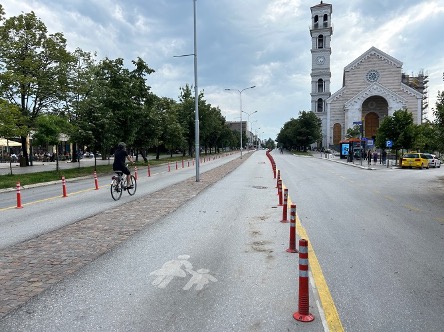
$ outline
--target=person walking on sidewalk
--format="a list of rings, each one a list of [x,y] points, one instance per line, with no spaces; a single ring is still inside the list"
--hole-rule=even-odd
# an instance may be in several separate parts
[[[377,163],[378,155],[377,151],[374,151],[373,155],[373,159],[375,166]]]
[[[372,155],[372,153],[370,149],[368,151],[367,157],[368,165],[371,165]]]

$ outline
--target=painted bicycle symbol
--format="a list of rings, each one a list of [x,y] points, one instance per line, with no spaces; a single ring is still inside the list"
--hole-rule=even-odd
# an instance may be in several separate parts
[[[217,282],[216,278],[210,274],[209,275],[210,270],[202,268],[195,271],[194,272],[192,264],[187,260],[191,257],[188,255],[179,255],[177,259],[169,261],[163,264],[161,268],[150,273],[150,275],[157,276],[151,284],[159,288],[165,288],[175,278],[184,278],[190,276],[189,280],[183,288],[183,290],[190,290],[194,285],[196,290],[201,290],[210,282]]]

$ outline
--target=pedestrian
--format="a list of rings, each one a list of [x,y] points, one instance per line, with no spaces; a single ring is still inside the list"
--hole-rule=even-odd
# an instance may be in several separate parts
[[[382,153],[382,161],[385,166],[386,163],[387,154],[386,150],[383,150]]]
[[[372,154],[371,150],[369,148],[367,156],[368,165],[369,165],[371,164]]]
[[[378,154],[376,151],[373,153],[373,159],[375,166],[377,164]]]

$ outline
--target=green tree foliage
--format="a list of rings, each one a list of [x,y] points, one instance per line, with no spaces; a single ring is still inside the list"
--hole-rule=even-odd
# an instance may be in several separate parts
[[[347,139],[352,138],[359,138],[361,134],[361,127],[358,125],[356,125],[352,128],[348,128],[345,136]]]
[[[35,126],[35,132],[33,136],[34,144],[46,146],[51,145],[57,145],[59,142],[60,135],[65,133],[69,131],[69,123],[66,118],[51,114],[43,114],[37,118]]]
[[[275,141],[270,138],[269,137],[267,141],[266,139],[265,145],[264,147],[270,150],[272,150],[276,148],[276,144]]]
[[[27,155],[26,136],[30,130],[36,130],[35,142],[43,144],[57,145],[58,134],[63,126],[63,133],[68,135],[74,151],[85,148],[90,151],[101,152],[104,159],[118,141],[125,141],[129,148],[142,152],[142,157],[149,148],[156,148],[158,154],[161,148],[166,148],[172,151],[179,149],[193,156],[195,141],[195,102],[192,87],[188,85],[180,89],[180,94],[178,102],[168,98],[158,97],[151,92],[146,78],[154,72],[142,58],[132,61],[133,69],[127,69],[122,58],[96,60],[95,55],[78,49],[71,53],[66,50],[66,41],[62,33],[48,34],[46,26],[33,12],[6,19],[2,6],[0,6],[0,96],[6,103],[1,104],[2,108],[8,110],[8,118],[3,117],[9,129],[3,126],[4,136],[21,136],[23,153]],[[219,108],[213,107],[204,100],[203,91],[199,97],[200,145],[211,151],[228,146],[232,147],[239,146],[240,137],[239,132],[232,132],[227,126]],[[66,120],[70,125],[61,126],[52,115]],[[14,111],[8,105],[15,105]]]
[[[193,149],[195,138],[195,108],[194,95],[192,92],[192,87],[187,84],[185,87],[180,87],[180,94],[179,99],[180,103],[179,108],[180,115],[182,127],[184,128],[184,133],[186,138],[188,153],[189,156],[193,156]]]
[[[28,132],[27,120],[22,114],[19,109],[17,105],[13,105],[6,101],[7,100],[0,99],[0,137],[12,138],[26,135]]]
[[[436,132],[436,136],[435,139],[438,144],[437,149],[439,152],[444,153],[444,91],[440,92],[438,92],[436,107],[433,112],[435,119],[434,124]]]
[[[417,129],[414,123],[412,114],[406,110],[399,110],[394,112],[393,116],[388,116],[383,119],[377,131],[376,140],[376,146],[383,148],[387,140],[391,140],[393,144],[392,148],[396,150],[403,149],[409,149],[413,148],[417,133]]]
[[[60,100],[64,99],[64,95],[67,91],[67,68],[74,59],[66,49],[66,41],[62,33],[48,34],[45,24],[32,12],[5,19],[2,14],[1,18],[3,23],[0,27],[0,97],[19,107],[23,116],[28,119],[27,125],[32,128],[38,116],[43,112],[58,108]],[[28,165],[27,143],[25,135],[22,135],[22,151]]]
[[[285,124],[278,135],[277,140],[280,146],[289,150],[295,149],[300,150],[306,150],[307,147],[316,142],[321,138],[321,120],[312,112],[302,111],[297,119],[293,118]]]

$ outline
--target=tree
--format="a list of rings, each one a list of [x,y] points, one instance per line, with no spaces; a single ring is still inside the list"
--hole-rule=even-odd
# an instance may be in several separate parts
[[[435,117],[434,125],[436,130],[436,140],[438,143],[437,149],[440,153],[444,153],[444,91],[440,92],[438,91],[437,101],[436,103],[436,107],[433,112],[433,113]]]
[[[415,139],[417,135],[417,130],[414,124],[412,112],[411,113],[406,110],[399,110],[394,112],[393,116],[388,116],[383,119],[377,131],[376,140],[376,146],[381,147],[385,147],[385,142],[390,139],[393,143],[392,148],[396,150],[403,149],[409,149],[413,147]]]
[[[36,131],[33,136],[34,143],[37,145],[56,145],[56,156],[55,160],[57,161],[56,168],[58,172],[58,157],[59,153],[58,148],[58,144],[60,139],[60,135],[70,131],[70,125],[66,118],[59,116],[51,114],[44,114],[39,116],[36,120],[36,125],[35,127]]]
[[[352,138],[359,138],[361,134],[361,127],[358,125],[356,125],[352,128],[348,128],[345,136],[347,139]]]
[[[0,64],[2,69],[0,73],[0,97],[19,107],[22,115],[26,117],[28,127],[33,128],[36,119],[43,112],[47,112],[58,108],[61,98],[67,91],[67,72],[68,64],[76,59],[66,50],[66,41],[62,33],[48,34],[45,24],[32,12],[6,19],[1,15],[2,24],[0,28]],[[21,139],[23,155],[28,166],[28,156],[26,135],[22,135]],[[0,10],[4,14],[3,9]]]
[[[187,84],[185,87],[180,87],[180,94],[179,98],[180,104],[179,108],[181,123],[184,130],[184,134],[186,138],[188,150],[188,154],[190,157],[193,156],[193,147],[195,139],[195,108],[194,95],[192,92],[192,87]]]
[[[16,105],[12,105],[6,101],[0,98],[0,137],[12,138],[17,137],[25,136],[28,132],[28,128],[26,124],[26,119],[21,113],[19,109]],[[10,161],[10,173],[12,176],[12,165]]]
[[[6,101],[7,100],[0,99],[0,137],[12,138],[26,135],[28,132],[28,128],[26,124],[26,119],[21,113],[19,108],[15,105],[13,105]]]
[[[312,112],[302,111],[297,119],[292,119],[285,124],[278,135],[277,140],[282,147],[290,150],[295,148],[305,150],[309,145],[318,141],[321,137],[321,120]]]

